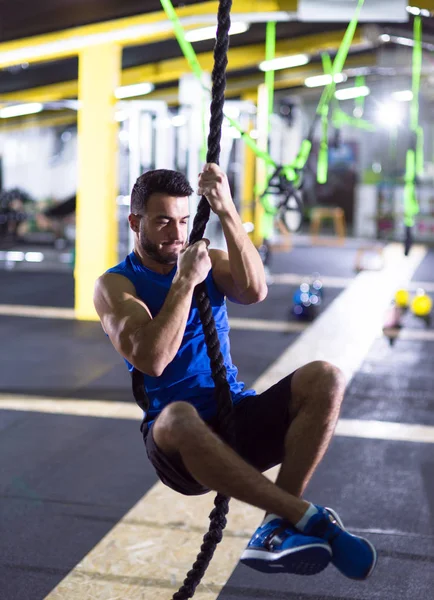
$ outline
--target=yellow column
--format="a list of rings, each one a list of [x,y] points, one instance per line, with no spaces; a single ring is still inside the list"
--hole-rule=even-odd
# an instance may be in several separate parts
[[[243,149],[244,155],[243,184],[240,210],[242,222],[253,222],[254,218],[255,196],[255,168],[256,164],[255,159],[255,154],[247,144],[245,144]],[[256,97],[252,97],[251,93],[242,96],[242,101],[256,101]],[[253,129],[253,125],[252,120],[249,116],[249,123],[246,130],[249,134]],[[253,240],[253,233],[249,233],[249,237]]]
[[[77,318],[83,320],[98,320],[93,304],[93,290],[96,279],[106,270],[117,263],[118,234],[116,197],[118,193],[117,170],[117,141],[118,125],[115,120],[115,105],[116,101],[114,93],[120,82],[122,48],[114,43],[86,48],[79,55],[79,94],[80,108],[78,114],[78,181],[76,223],[75,298],[75,313]]]
[[[257,104],[257,126],[258,136],[257,143],[260,149],[268,152],[268,122],[269,118],[268,105],[268,92],[265,84],[258,85]],[[253,240],[256,247],[258,247],[263,243],[264,235],[264,222],[267,216],[258,196],[256,197],[254,219],[254,231]],[[264,160],[258,157],[256,159],[256,188],[259,194],[263,193],[264,185],[267,179],[267,168]]]

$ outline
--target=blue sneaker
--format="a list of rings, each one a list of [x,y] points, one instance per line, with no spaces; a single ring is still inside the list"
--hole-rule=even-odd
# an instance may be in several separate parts
[[[377,553],[374,547],[367,539],[351,534],[345,530],[343,523],[337,513],[332,509],[322,507],[315,505],[318,513],[312,516],[305,527],[303,533],[309,536],[314,536],[326,541],[330,544],[333,554],[332,563],[342,574],[351,579],[360,580],[365,580],[372,574],[377,562]]]
[[[241,562],[259,571],[267,573],[274,572],[282,572],[303,575],[312,575],[318,573],[327,567],[331,559],[331,549],[329,543],[315,537],[309,537],[299,532],[285,520],[278,518],[260,526],[255,532],[241,557]]]

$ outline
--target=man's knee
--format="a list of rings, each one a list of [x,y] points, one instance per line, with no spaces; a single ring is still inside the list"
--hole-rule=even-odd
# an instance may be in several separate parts
[[[294,374],[292,386],[292,392],[308,401],[312,400],[316,403],[321,400],[331,408],[339,407],[343,399],[346,383],[346,379],[342,371],[337,367],[329,362],[318,360],[310,363],[301,368]]]
[[[160,449],[167,452],[173,452],[178,451],[180,441],[187,435],[192,426],[200,417],[195,407],[187,402],[182,401],[178,401],[170,404],[164,408],[153,425],[153,434],[155,442]]]

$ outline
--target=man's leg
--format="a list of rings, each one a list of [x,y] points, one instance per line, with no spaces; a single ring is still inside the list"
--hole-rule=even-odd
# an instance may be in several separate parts
[[[296,371],[291,379],[290,402],[290,425],[285,440],[285,456],[276,483],[282,489],[297,497],[301,497],[315,470],[325,453],[330,443],[336,426],[345,389],[345,380],[340,370],[328,363],[320,361],[316,361],[305,366]]]
[[[164,409],[153,426],[153,436],[158,448],[168,456],[175,453],[179,453],[187,469],[196,480],[205,486],[220,493],[247,503],[284,518],[294,525],[299,522],[309,507],[309,503],[288,493],[273,483],[245,461],[216,435],[201,419],[194,407],[185,402],[175,402]]]

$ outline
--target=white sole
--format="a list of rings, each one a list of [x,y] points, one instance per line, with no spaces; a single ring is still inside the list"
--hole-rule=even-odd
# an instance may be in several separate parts
[[[280,552],[271,552],[264,550],[246,549],[241,556],[241,560],[250,559],[255,559],[264,561],[273,562],[278,560],[288,555],[293,554],[299,552],[303,550],[309,550],[315,548],[321,548],[327,551],[331,556],[332,552],[330,546],[327,544],[311,544],[298,548],[292,548],[284,550]]]
[[[362,579],[356,578],[351,579],[358,580],[364,580],[368,579],[374,570],[376,566],[378,557],[377,552],[375,548],[369,540],[363,537],[359,536],[354,536],[364,541],[370,547],[374,557],[374,561],[372,566],[370,570],[366,576]],[[342,521],[337,513],[331,508],[325,507],[327,511],[331,514],[341,528],[351,535],[353,535],[345,529]]]
[[[309,576],[318,574],[328,566],[332,557],[331,549],[328,544],[308,544],[304,547],[286,549],[279,552],[272,552],[262,549],[249,548],[244,551],[240,559],[242,563],[251,568],[264,573],[277,573],[275,572]]]

